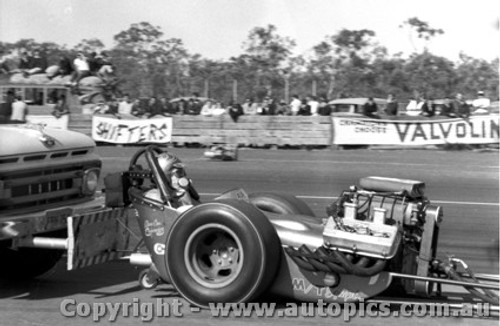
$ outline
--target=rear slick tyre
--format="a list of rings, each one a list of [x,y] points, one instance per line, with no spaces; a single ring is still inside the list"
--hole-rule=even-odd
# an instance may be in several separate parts
[[[317,224],[321,224],[322,220],[314,215],[314,213],[306,203],[300,199],[294,196],[285,194],[261,192],[249,194],[250,202],[262,211],[283,215],[291,214],[292,215],[302,215],[301,219],[310,223]]]
[[[248,302],[255,299],[269,287],[275,276],[279,266],[282,249],[276,231],[264,214],[250,204],[243,201],[231,199],[226,199],[211,203],[201,204],[181,215],[173,224],[166,244],[167,260],[167,269],[172,283],[178,292],[187,300],[193,304],[203,307],[209,307],[210,303],[229,302],[235,303],[242,302]]]

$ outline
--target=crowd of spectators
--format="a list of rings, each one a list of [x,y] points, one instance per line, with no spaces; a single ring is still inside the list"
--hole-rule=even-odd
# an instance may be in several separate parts
[[[486,114],[490,113],[490,108],[491,102],[485,95],[483,91],[478,91],[476,99],[472,100],[465,100],[463,95],[459,93],[456,94],[452,100],[450,96],[443,99],[437,100],[421,95],[416,99],[411,99],[406,108],[405,114],[411,116],[418,116],[431,117],[435,116],[467,118],[472,114]]]
[[[230,102],[227,106],[222,102],[200,97],[196,93],[189,97],[179,98],[171,100],[164,97],[158,98],[154,97],[133,99],[126,93],[121,100],[114,100],[99,104],[95,112],[113,114],[118,116],[131,115],[142,118],[148,118],[160,115],[166,116],[183,115],[218,116],[227,114],[236,122],[241,115],[253,116],[261,115],[304,116],[329,116],[335,112],[335,106],[330,104],[325,97],[316,97],[311,95],[304,98],[294,95],[288,105],[284,100],[278,101],[269,97],[264,98],[262,102],[257,102],[250,98],[245,99],[244,103]],[[372,97],[367,98],[365,103],[355,112],[371,118],[391,117],[399,115],[429,117],[438,116],[467,118],[471,113],[489,113],[490,100],[485,97],[483,92],[478,92],[478,99],[465,101],[461,94],[457,94],[454,100],[447,98],[438,100],[434,100],[421,95],[416,99],[411,99],[404,110],[400,110],[400,105],[393,94],[389,94],[386,101],[381,105],[380,101],[376,102]]]
[[[118,116],[125,115],[133,115],[139,117],[147,118],[159,115],[188,115],[217,116],[228,114],[233,120],[237,121],[239,116],[244,115],[326,116],[336,112],[334,106],[330,105],[326,97],[309,95],[304,97],[294,94],[289,102],[268,96],[259,101],[252,98],[246,98],[243,103],[231,102],[227,105],[219,101],[199,97],[198,94],[173,100],[162,97],[137,98],[133,99],[126,93],[121,99],[109,98],[96,106],[95,111],[114,114]],[[26,76],[43,73],[49,78],[53,78],[57,76],[70,76],[69,81],[70,86],[77,86],[82,79],[88,76],[96,76],[106,81],[116,81],[115,68],[109,55],[106,51],[86,53],[80,50],[72,61],[65,55],[60,56],[57,63],[50,66],[44,53],[41,49],[35,48],[30,50],[22,50],[19,54],[17,68],[11,69],[5,64],[5,60],[0,60],[0,72],[15,73],[21,73]],[[401,115],[425,117],[441,116],[466,118],[471,114],[480,114],[489,113],[490,101],[483,92],[479,91],[476,99],[466,101],[460,92],[452,97],[436,100],[421,94],[410,100],[403,111],[394,94],[389,94],[386,101],[382,104],[370,97],[355,112],[371,118],[389,117]],[[56,108],[52,113],[57,117],[68,112],[66,99],[58,96]],[[8,105],[10,113],[2,115],[9,119],[12,111],[12,103],[16,102],[14,96]],[[12,53],[0,53],[0,57],[12,56]],[[20,116],[16,114],[15,121]]]
[[[57,76],[71,76],[70,84],[75,85],[83,78],[89,76],[97,76],[104,79],[115,78],[115,68],[109,55],[106,51],[94,51],[87,53],[80,50],[72,60],[67,56],[62,54],[57,58],[57,62],[48,63],[46,54],[38,47],[33,49],[24,49],[20,50],[17,56],[11,52],[0,51],[0,73],[9,73],[11,74],[20,73],[25,77],[38,74],[45,74],[50,80]],[[11,67],[6,63],[8,61],[17,63],[15,67]]]
[[[155,97],[133,99],[126,93],[119,102],[114,100],[98,104],[94,112],[101,113],[113,114],[119,117],[129,115],[144,118],[150,118],[159,115],[167,116],[178,115],[186,115],[219,116],[227,114],[236,122],[239,116],[246,115],[281,115],[316,116],[321,115],[325,116],[330,115],[331,109],[325,97],[318,100],[313,95],[302,99],[295,95],[289,105],[284,100],[278,101],[269,97],[264,98],[262,102],[257,102],[250,98],[246,99],[243,104],[236,102],[230,102],[226,105],[222,102],[200,97],[196,93],[189,97],[179,98],[170,100],[163,96],[159,100]]]

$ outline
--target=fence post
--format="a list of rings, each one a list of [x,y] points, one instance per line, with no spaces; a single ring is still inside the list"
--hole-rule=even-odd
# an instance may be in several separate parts
[[[238,87],[238,81],[235,79],[233,79],[233,102],[236,103],[238,102],[238,93],[237,95]]]

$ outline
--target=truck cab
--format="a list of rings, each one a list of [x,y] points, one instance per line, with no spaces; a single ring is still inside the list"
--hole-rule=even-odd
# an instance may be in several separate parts
[[[37,124],[0,124],[0,258],[3,262],[0,272],[0,277],[32,277],[43,273],[55,265],[66,250],[68,269],[74,269],[82,265],[90,265],[87,259],[107,253],[120,246],[115,241],[126,241],[117,237],[125,236],[124,232],[119,232],[117,218],[124,216],[124,210],[106,208],[104,197],[97,192],[99,178],[102,164],[100,158],[95,152],[95,142],[83,134],[69,130],[49,129]],[[98,233],[99,229],[107,232]]]

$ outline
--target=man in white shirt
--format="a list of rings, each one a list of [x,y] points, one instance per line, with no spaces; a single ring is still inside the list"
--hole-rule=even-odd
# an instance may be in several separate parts
[[[125,94],[122,100],[119,104],[118,109],[118,113],[121,114],[130,115],[132,111],[132,108],[133,104],[130,100],[130,98],[128,94]]]
[[[21,96],[16,96],[15,100],[12,104],[12,113],[10,119],[11,121],[16,122],[26,122],[25,118],[28,112],[28,106],[23,100],[22,102]]]
[[[479,91],[477,94],[477,98],[472,102],[473,109],[475,110],[474,113],[489,113],[488,107],[489,108],[491,103],[490,100],[485,95],[483,91]]]
[[[294,95],[290,104],[290,108],[292,115],[297,115],[298,112],[300,108],[301,104],[301,102],[298,95]]]
[[[418,100],[412,99],[411,99],[406,108],[406,110],[405,114],[409,116],[416,116],[420,115],[421,111],[421,107],[423,104],[423,102],[420,102],[421,105],[419,107],[419,102],[416,101]]]
[[[81,79],[90,75],[90,70],[88,62],[83,52],[79,52],[73,62],[73,64],[75,68],[75,73],[72,80],[75,84],[79,84],[78,83]]]
[[[318,114],[319,103],[314,96],[310,96],[308,97],[308,101],[307,103],[310,107],[312,117],[313,116],[317,116]]]

